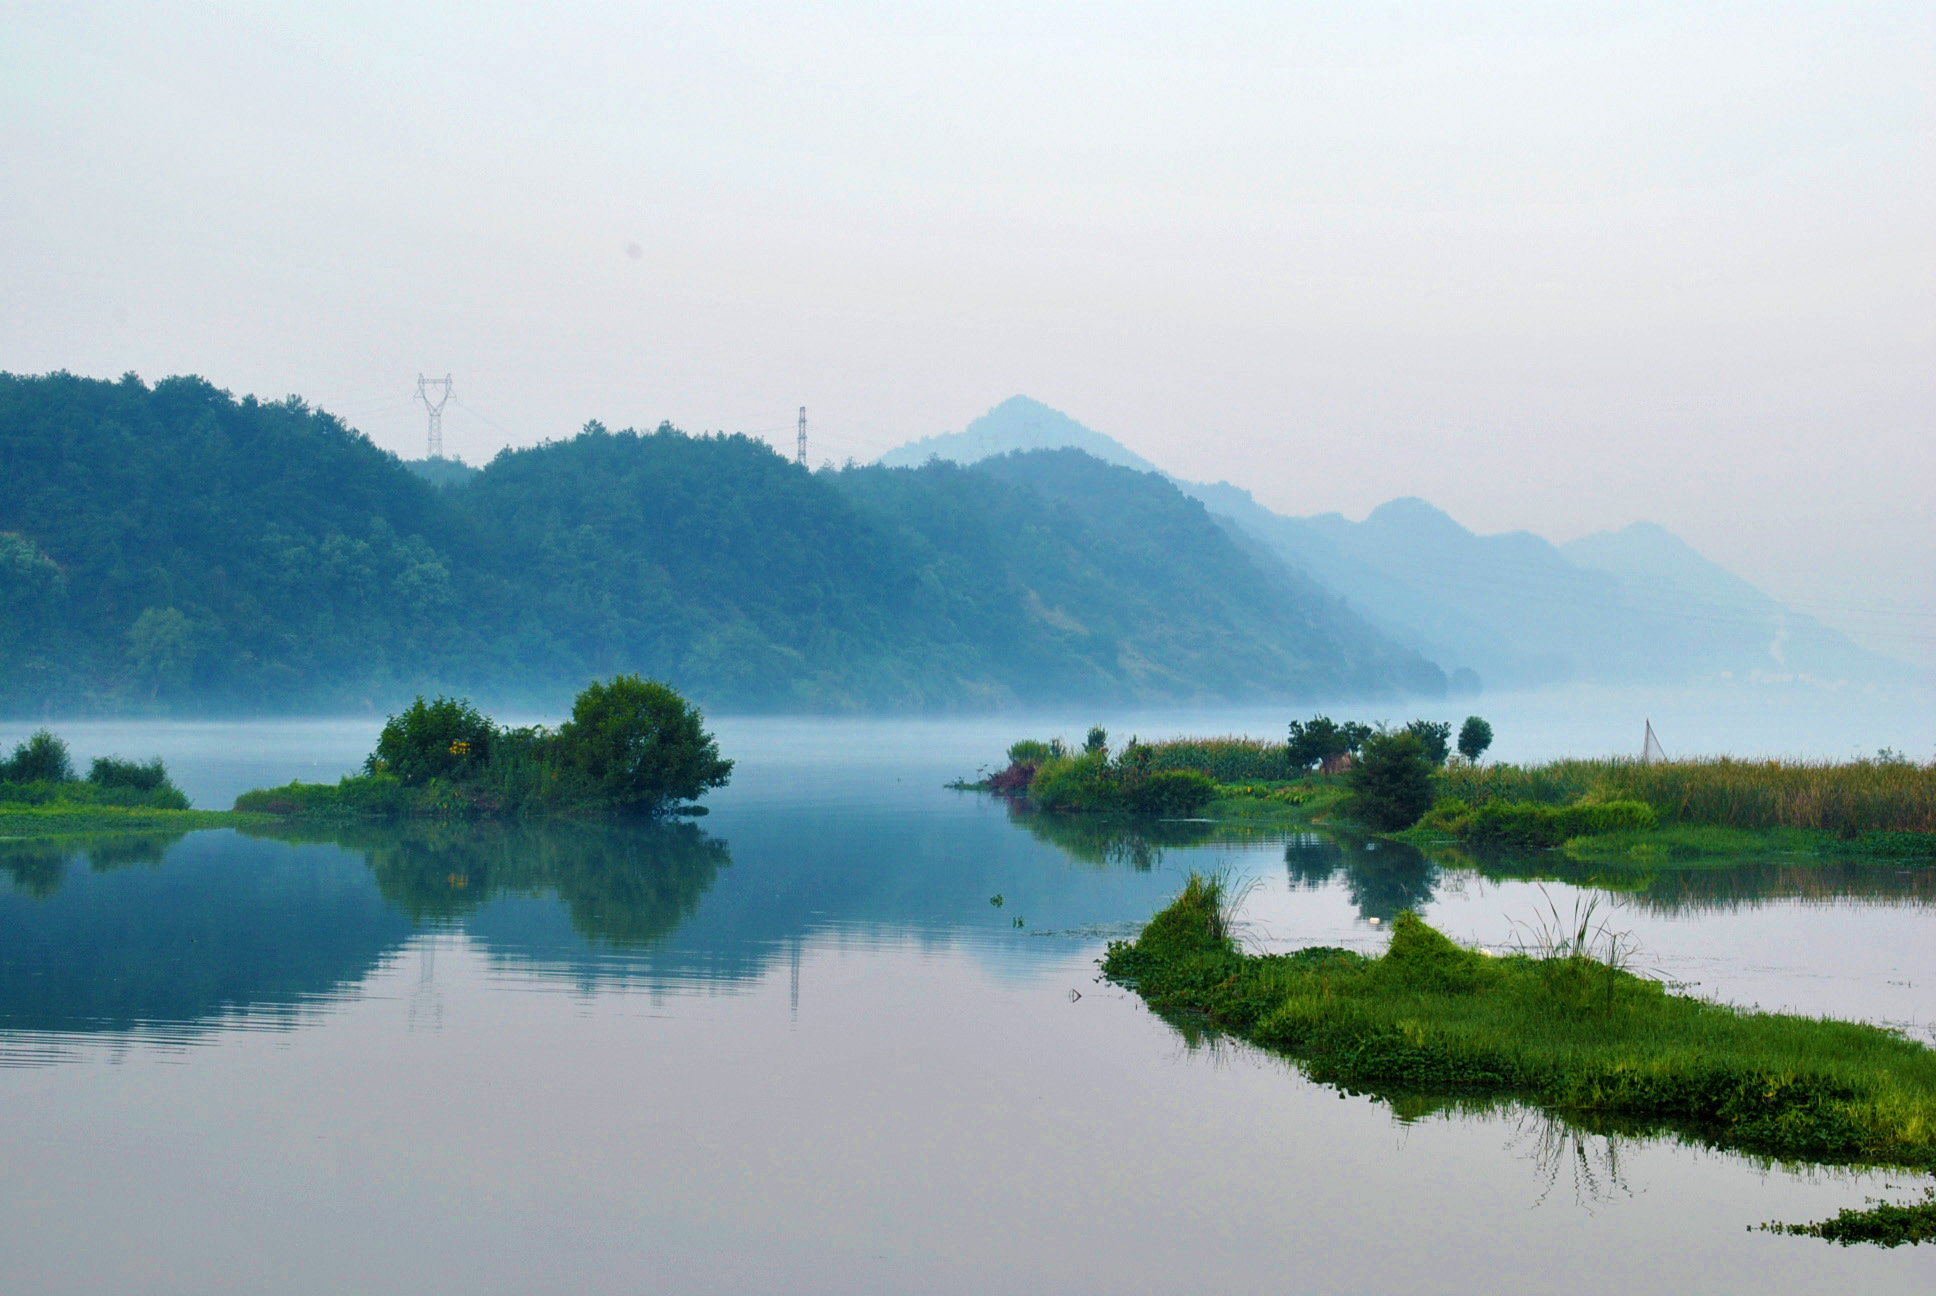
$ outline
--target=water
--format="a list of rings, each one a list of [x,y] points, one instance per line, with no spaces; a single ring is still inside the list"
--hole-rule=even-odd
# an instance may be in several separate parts
[[[1788,1172],[1659,1140],[1605,1140],[1524,1115],[1412,1114],[1307,1083],[1286,1063],[1230,1043],[1194,1049],[1131,996],[1094,980],[1103,942],[1136,929],[1194,866],[1255,878],[1247,937],[1265,948],[1319,942],[1377,949],[1392,914],[1411,905],[1460,939],[1503,944],[1549,900],[1566,913],[1581,891],[1341,838],[1172,828],[1129,840],[1011,816],[1001,805],[939,786],[1000,748],[1017,724],[726,721],[720,736],[741,767],[709,816],[685,826],[373,829],[286,840],[218,831],[58,850],[0,842],[0,1289],[12,1291],[857,1291],[1494,1290],[1929,1290],[1936,1257],[1745,1233],[1747,1223],[1820,1218],[1910,1177]],[[1884,1021],[1927,1037],[1936,966],[1930,870],[1783,868],[1661,874],[1614,911],[1657,972],[1731,1001]],[[243,785],[347,770],[367,750],[374,724],[62,729],[137,754],[161,750],[200,804],[221,804]]]

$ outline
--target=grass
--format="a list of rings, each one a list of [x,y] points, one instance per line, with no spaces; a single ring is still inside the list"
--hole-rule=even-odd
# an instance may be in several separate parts
[[[1206,817],[1215,819],[1287,823],[1311,823],[1338,812],[1347,792],[1342,784],[1315,777],[1286,781],[1253,781],[1219,785],[1216,795],[1201,813]]]
[[[1147,744],[1152,754],[1152,768],[1159,770],[1189,770],[1199,772],[1220,783],[1258,783],[1285,780],[1290,773],[1286,744],[1242,737],[1226,737],[1205,739],[1181,739]]]
[[[1716,826],[1743,829],[1809,829],[1847,837],[1876,832],[1936,834],[1936,765],[1874,760],[1849,762],[1755,761],[1721,758],[1645,763],[1634,759],[1567,760],[1536,766],[1452,764],[1438,774],[1438,793],[1477,807],[1496,800],[1554,805],[1594,801],[1634,800],[1651,805],[1663,824]]]
[[[48,802],[38,804],[0,803],[0,838],[26,838],[163,829],[180,830],[234,826],[247,817],[220,811],[92,804],[81,802]]]
[[[1554,919],[1550,952],[1492,957],[1459,947],[1411,913],[1399,915],[1387,953],[1376,958],[1322,946],[1284,955],[1245,954],[1229,937],[1230,916],[1218,881],[1194,875],[1174,902],[1154,917],[1136,941],[1111,944],[1103,970],[1167,1014],[1195,1014],[1217,1028],[1299,1059],[1314,1079],[1383,1094],[1429,1093],[1524,1100],[1560,1117],[1653,1121],[1709,1144],[1787,1161],[1936,1169],[1936,1052],[1886,1030],[1861,1024],[1744,1011],[1669,992],[1621,967],[1613,932]]]

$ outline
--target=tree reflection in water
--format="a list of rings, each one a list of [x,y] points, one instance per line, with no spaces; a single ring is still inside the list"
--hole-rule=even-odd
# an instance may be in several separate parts
[[[1404,843],[1345,834],[1304,832],[1293,837],[1285,846],[1285,864],[1293,889],[1317,889],[1327,886],[1340,874],[1360,917],[1388,922],[1405,910],[1421,910],[1432,901],[1441,871],[1424,853]]]
[[[624,821],[575,823],[551,821],[537,827],[479,822],[418,821],[399,825],[348,826],[328,831],[326,840],[362,852],[384,900],[419,924],[456,922],[500,896],[555,894],[565,905],[574,929],[589,942],[618,946],[645,945],[674,931],[693,916],[720,869],[731,863],[726,844],[686,822]]]

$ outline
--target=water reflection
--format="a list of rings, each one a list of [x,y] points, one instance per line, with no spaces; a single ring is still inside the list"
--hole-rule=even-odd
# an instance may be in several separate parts
[[[1433,899],[1440,875],[1439,867],[1420,850],[1402,843],[1363,837],[1341,832],[1298,832],[1284,847],[1285,866],[1293,889],[1317,890],[1341,880],[1361,918],[1388,922],[1405,910],[1424,910]]]
[[[455,924],[503,896],[556,897],[564,906],[572,928],[590,944],[622,948],[646,945],[676,930],[696,913],[701,899],[731,860],[727,845],[689,823],[549,824],[539,828],[518,825],[425,822],[400,825],[354,825],[332,830],[319,838],[360,853],[384,899],[417,924]],[[319,839],[313,830],[262,834],[288,841]]]
[[[409,935],[413,923],[382,899],[367,872],[343,869],[339,852],[282,850],[272,857],[230,833],[197,833],[185,839],[146,837],[7,844],[0,857],[11,885],[0,889],[0,1031],[114,1031],[197,1026],[241,1012],[280,1022],[360,981]]]
[[[127,866],[159,864],[167,850],[186,834],[177,832],[80,835],[56,838],[0,839],[0,874],[5,874],[16,891],[42,900],[58,893],[70,865],[83,861],[100,873]]]

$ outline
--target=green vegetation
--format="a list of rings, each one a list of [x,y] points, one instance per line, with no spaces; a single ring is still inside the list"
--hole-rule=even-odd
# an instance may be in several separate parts
[[[1373,732],[1370,726],[1357,722],[1339,723],[1319,714],[1308,721],[1292,722],[1289,727],[1286,757],[1290,770],[1302,771],[1318,766],[1329,772],[1344,758],[1356,753]]]
[[[1477,843],[1530,848],[1556,847],[1576,838],[1617,834],[1628,840],[1631,834],[1653,831],[1659,821],[1655,811],[1644,802],[1625,800],[1558,806],[1527,802],[1488,802],[1475,810],[1456,798],[1441,798],[1418,823],[1420,829],[1446,832],[1455,837]]]
[[[1480,717],[1473,715],[1466,718],[1459,732],[1457,743],[1459,753],[1467,762],[1477,762],[1493,742],[1494,735],[1491,725]]]
[[[1872,1198],[1864,1209],[1846,1208],[1830,1219],[1806,1224],[1763,1223],[1760,1227],[1762,1231],[1821,1238],[1845,1246],[1863,1242],[1889,1248],[1904,1245],[1919,1245],[1925,1241],[1936,1242],[1936,1187],[1925,1187],[1922,1199],[1900,1204]]]
[[[190,810],[188,798],[170,781],[160,757],[140,763],[115,757],[95,758],[85,779],[76,777],[65,742],[44,728],[17,745],[9,758],[0,761],[0,838],[31,839],[227,826],[233,819],[224,812]]]
[[[1494,957],[1459,947],[1410,912],[1399,915],[1387,953],[1377,958],[1325,947],[1271,955],[1245,954],[1231,937],[1235,917],[1221,882],[1193,874],[1182,893],[1131,942],[1113,943],[1103,961],[1104,972],[1166,1013],[1197,1015],[1211,1026],[1297,1058],[1318,1081],[1385,1094],[1439,1094],[1526,1101],[1561,1116],[1650,1120],[1707,1144],[1798,1162],[1936,1168],[1936,1052],[1879,1027],[1745,1011],[1675,994],[1621,967],[1623,946],[1588,912],[1538,932],[1534,952]]]
[[[1845,763],[1715,759],[1648,763],[1632,760],[1568,760],[1537,766],[1452,764],[1435,776],[1439,799],[1408,836],[1418,842],[1446,836],[1479,843],[1526,847],[1563,847],[1582,858],[1678,859],[1790,852],[1872,859],[1928,859],[1936,856],[1936,768],[1896,759]]]
[[[1395,831],[1415,824],[1434,802],[1433,773],[1439,763],[1414,727],[1392,732],[1372,734],[1363,741],[1359,758],[1346,774],[1350,795],[1346,808],[1348,815],[1377,830]]]
[[[340,421],[299,401],[236,400],[199,378],[0,377],[0,711],[263,711],[397,705],[439,691],[534,705],[586,680],[628,670],[667,680],[709,707],[760,710],[955,709],[1093,699],[1115,703],[1443,691],[1443,674],[1313,589],[1291,585],[1168,481],[1068,452],[1039,452],[979,464],[809,472],[754,438],[604,429],[500,454],[486,468],[434,485]]]
[[[1049,758],[1036,770],[1027,792],[1032,803],[1042,810],[1140,814],[1175,818],[1196,816],[1217,794],[1217,784],[1194,770],[1154,770],[1146,748],[1132,740],[1114,761],[1105,747],[1078,755]]]
[[[297,783],[246,793],[236,803],[237,811],[305,818],[485,817],[580,813],[623,813],[654,817],[670,814],[704,814],[704,808],[689,804],[729,780],[733,763],[722,758],[698,711],[662,683],[621,675],[608,682],[595,682],[577,695],[571,718],[557,730],[501,728],[462,699],[421,699],[388,720],[361,776],[344,777],[337,785]]]
[[[1898,759],[1845,762],[1753,761],[1720,758],[1649,763],[1631,759],[1569,760],[1535,766],[1459,765],[1447,768],[1437,779],[1441,795],[1456,797],[1475,807],[1497,800],[1558,804],[1587,800],[1637,800],[1653,806],[1663,824],[1698,824],[1750,829],[1805,828],[1846,835],[1878,831],[1936,833],[1936,767]]]
[[[190,811],[187,797],[172,784],[159,757],[141,763],[114,757],[95,758],[85,779],[76,777],[66,743],[44,728],[18,744],[9,758],[0,761],[0,836],[23,837],[172,827],[189,828],[226,822],[220,813]]]

